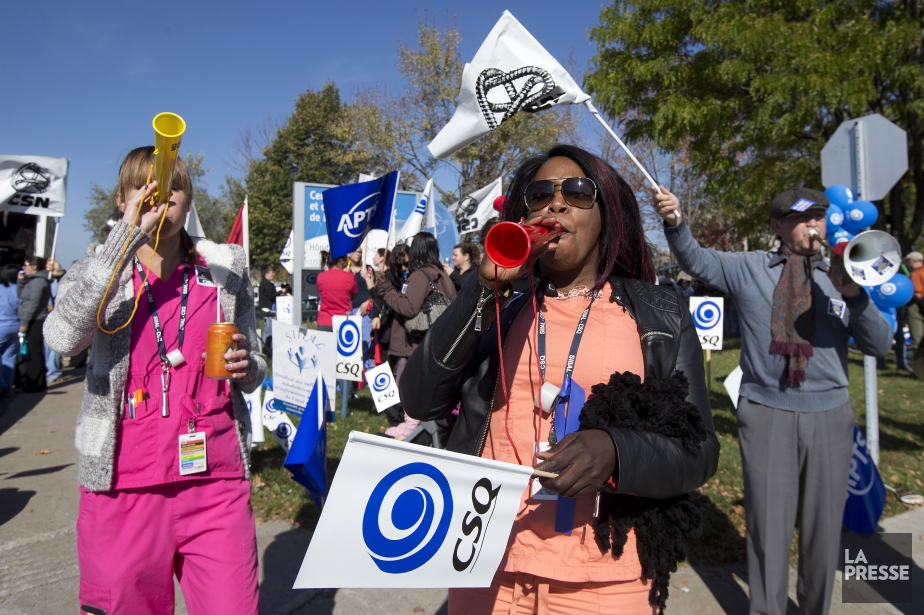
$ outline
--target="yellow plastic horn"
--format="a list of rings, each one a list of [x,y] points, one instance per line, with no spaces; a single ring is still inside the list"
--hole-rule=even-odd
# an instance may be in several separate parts
[[[153,123],[155,138],[154,167],[154,178],[157,182],[158,187],[154,199],[157,204],[168,203],[171,192],[173,174],[179,151],[182,136],[186,128],[186,122],[178,115],[167,111],[154,116]]]

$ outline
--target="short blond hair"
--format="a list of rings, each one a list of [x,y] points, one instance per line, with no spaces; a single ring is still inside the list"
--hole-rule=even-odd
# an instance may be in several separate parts
[[[133,149],[125,158],[120,168],[116,191],[116,203],[126,203],[126,195],[130,189],[140,189],[145,186],[151,173],[151,167],[154,163],[154,154],[155,148],[151,146],[144,146]],[[193,186],[190,174],[182,158],[177,158],[171,189],[185,192],[189,202],[193,201]]]

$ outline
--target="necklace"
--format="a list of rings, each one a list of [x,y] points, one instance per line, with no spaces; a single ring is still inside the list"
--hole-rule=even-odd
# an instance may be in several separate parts
[[[591,297],[593,294],[592,290],[586,286],[574,286],[566,293],[559,292],[556,296],[549,297],[554,300],[561,301],[577,297]]]

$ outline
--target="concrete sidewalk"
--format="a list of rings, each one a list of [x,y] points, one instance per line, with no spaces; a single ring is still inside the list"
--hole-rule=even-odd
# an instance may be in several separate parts
[[[11,399],[0,400],[0,615],[54,615],[77,612],[78,580],[75,538],[75,526],[79,493],[76,480],[76,454],[72,438],[82,390],[82,370],[66,369],[66,382],[52,387],[44,394],[21,394]],[[260,604],[263,615],[345,615],[373,613],[393,613],[399,615],[430,615],[447,613],[446,590],[358,590],[320,591],[291,589],[312,533],[277,520],[257,525],[260,566]],[[671,580],[667,612],[673,615],[710,615],[747,613],[747,571],[744,565],[695,567],[683,564]],[[882,522],[884,531],[913,533],[915,598],[914,605],[880,605],[840,604],[840,577],[834,590],[833,615],[922,613],[924,600],[924,506]],[[791,570],[789,613],[798,613],[795,603],[795,570]],[[177,589],[176,614],[186,614],[181,593]]]

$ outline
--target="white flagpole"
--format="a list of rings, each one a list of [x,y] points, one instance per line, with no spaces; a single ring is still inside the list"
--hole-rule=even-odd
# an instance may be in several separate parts
[[[250,274],[249,233],[249,212],[248,197],[246,194],[243,206],[242,224],[243,228],[243,246],[245,250],[246,265],[249,276]]]
[[[54,260],[56,255],[56,247],[58,238],[58,234],[60,226],[60,219],[55,217],[55,228],[53,236],[53,240],[50,257],[51,260]]]
[[[653,187],[660,193],[661,191],[660,187],[635,156],[601,116],[590,100],[587,100],[584,104],[589,111],[601,124],[623,150],[643,174]],[[677,217],[677,215],[672,213],[673,217]]]

